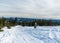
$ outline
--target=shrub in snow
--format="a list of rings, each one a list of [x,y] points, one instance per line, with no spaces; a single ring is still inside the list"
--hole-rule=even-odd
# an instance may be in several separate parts
[[[11,27],[9,26],[6,27],[9,29],[11,29]]]

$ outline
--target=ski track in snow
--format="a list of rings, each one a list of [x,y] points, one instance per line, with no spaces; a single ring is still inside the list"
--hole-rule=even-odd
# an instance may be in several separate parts
[[[0,33],[0,43],[60,43],[60,26],[38,26],[35,30],[34,27],[30,27],[24,26],[26,27],[18,26],[14,26],[16,27],[11,27],[11,29],[7,29],[7,27],[4,27],[3,30],[5,31],[1,32]]]

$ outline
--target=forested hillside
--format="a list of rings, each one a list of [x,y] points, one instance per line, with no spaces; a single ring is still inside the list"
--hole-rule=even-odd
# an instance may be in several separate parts
[[[60,25],[60,20],[53,20],[49,19],[51,20],[43,19],[38,19],[26,18],[16,18],[18,17],[12,18],[14,17],[6,18],[2,17],[1,19],[0,17],[0,29],[6,26],[10,29],[11,26],[21,25],[24,26],[34,26],[36,22],[37,26],[56,26]]]

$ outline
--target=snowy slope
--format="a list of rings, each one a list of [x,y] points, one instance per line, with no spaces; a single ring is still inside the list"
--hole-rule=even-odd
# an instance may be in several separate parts
[[[5,31],[1,32],[0,33],[0,43],[60,43],[60,26],[55,26],[57,27],[53,26],[38,26],[35,30],[34,27],[30,27],[24,26],[26,27],[18,26],[14,26],[16,27],[11,27],[11,29],[7,29],[7,27],[4,27],[3,30]]]

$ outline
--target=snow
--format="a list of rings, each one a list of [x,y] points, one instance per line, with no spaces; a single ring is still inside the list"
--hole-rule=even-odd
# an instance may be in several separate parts
[[[37,26],[37,28],[32,27],[34,26],[29,27],[27,26],[23,27],[18,25],[18,26],[11,27],[11,29],[6,28],[8,27],[1,28],[5,31],[1,32],[0,33],[0,43],[60,43],[60,26]]]

